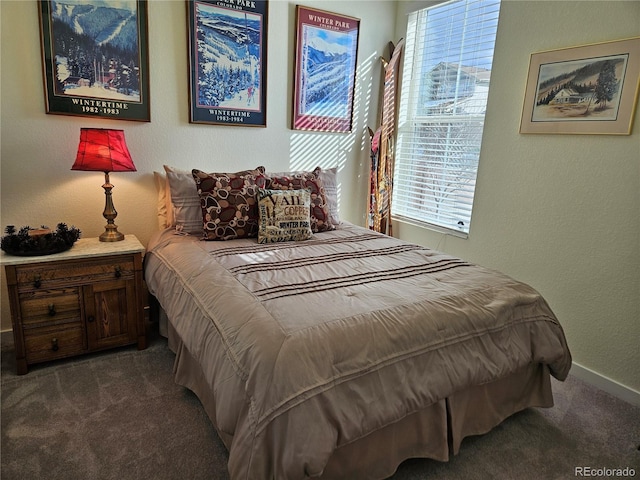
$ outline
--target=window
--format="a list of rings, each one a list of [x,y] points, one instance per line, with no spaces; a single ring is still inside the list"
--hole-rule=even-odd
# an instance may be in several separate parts
[[[411,13],[408,20],[399,115],[397,146],[395,162],[392,212],[395,218],[457,231],[466,236],[469,230],[478,164],[500,6],[500,0],[456,0]]]

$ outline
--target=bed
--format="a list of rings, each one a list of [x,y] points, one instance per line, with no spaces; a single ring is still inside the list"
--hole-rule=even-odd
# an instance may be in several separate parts
[[[175,355],[175,381],[196,393],[229,453],[228,469],[233,480],[328,478],[382,479],[392,475],[404,459],[420,457],[446,461],[458,452],[464,437],[486,433],[510,415],[527,407],[552,407],[550,376],[564,381],[572,364],[561,324],[539,293],[529,286],[500,273],[430,249],[415,245],[339,220],[331,194],[336,172],[313,170],[322,191],[325,230],[317,225],[307,240],[258,243],[256,238],[233,238],[222,241],[203,241],[202,228],[211,217],[201,208],[205,184],[193,183],[196,174],[165,167],[165,200],[161,198],[159,211],[172,211],[173,220],[158,222],[161,228],[148,244],[145,260],[145,280],[167,323],[161,326]],[[194,221],[191,233],[187,225],[188,209]]]

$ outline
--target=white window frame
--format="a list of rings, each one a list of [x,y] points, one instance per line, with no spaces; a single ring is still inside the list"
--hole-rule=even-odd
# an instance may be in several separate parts
[[[453,0],[411,13],[408,20],[400,102],[394,172],[392,215],[394,219],[464,237],[469,233],[492,61],[500,4],[500,0]],[[432,19],[449,21],[449,36],[427,31],[427,22]],[[449,50],[441,49],[441,38],[447,38]],[[452,15],[452,8],[461,11],[462,18]],[[427,50],[435,46],[436,50]]]

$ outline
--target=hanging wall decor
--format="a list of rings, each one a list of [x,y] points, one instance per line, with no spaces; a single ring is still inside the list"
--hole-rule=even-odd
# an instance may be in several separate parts
[[[400,39],[395,45],[390,41],[388,45],[390,55],[389,60],[380,57],[383,66],[384,82],[381,90],[382,98],[380,117],[380,124],[375,132],[369,128],[371,146],[370,153],[370,189],[368,199],[368,227],[372,230],[392,236],[391,208],[393,188],[394,163],[394,140],[396,133],[396,127],[395,123],[398,98],[398,82],[400,71],[400,60],[404,47],[404,39]]]
[[[632,122],[637,100],[640,77],[640,36],[629,39],[535,53],[531,55],[521,124],[519,133],[560,134],[608,134],[627,135],[631,133]]]
[[[355,81],[360,19],[314,9],[298,5],[296,9],[296,29],[295,74],[293,110],[293,129],[334,132],[350,132],[352,127]]]
[[[209,0],[187,1],[188,34],[189,46],[189,72],[190,122],[220,125],[266,127],[266,95],[268,1]]]
[[[54,1],[39,1],[39,11],[45,91],[46,113],[150,122],[147,9],[147,1],[138,0],[75,0],[64,4]]]

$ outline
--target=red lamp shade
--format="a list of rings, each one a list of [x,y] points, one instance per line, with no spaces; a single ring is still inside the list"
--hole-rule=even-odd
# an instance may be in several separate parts
[[[126,171],[137,171],[133,162],[126,143],[123,130],[103,129],[85,128],[81,128],[80,141],[75,162],[71,169],[74,170],[111,172]]]
[[[114,207],[112,199],[112,185],[109,180],[109,172],[136,171],[135,167],[125,141],[123,130],[81,128],[80,140],[76,160],[71,170],[92,171],[103,171],[105,176],[105,182],[102,186],[105,191],[105,207],[103,215],[107,222],[104,233],[99,237],[99,241],[110,242],[124,240],[124,235],[118,231],[114,221],[117,216],[117,212]]]

